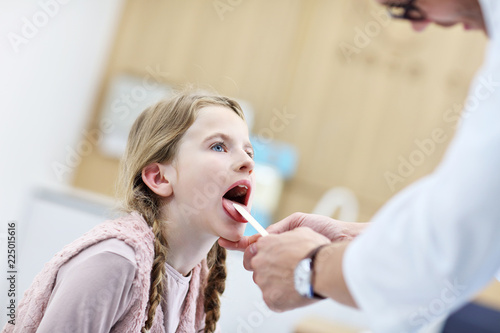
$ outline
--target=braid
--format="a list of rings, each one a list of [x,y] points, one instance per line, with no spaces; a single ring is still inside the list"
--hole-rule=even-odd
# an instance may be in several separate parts
[[[216,324],[220,317],[220,297],[225,289],[225,282],[227,274],[226,267],[226,250],[216,242],[210,251],[207,257],[207,263],[210,270],[209,272],[208,281],[204,291],[204,308],[206,316],[205,319],[205,329],[204,333],[211,333],[215,332]]]
[[[167,251],[166,242],[161,231],[160,221],[154,219],[153,226],[153,232],[155,236],[154,251],[155,249],[155,257],[153,263],[151,274],[151,281],[148,316],[141,333],[148,333],[153,323],[157,307],[161,304],[164,287],[165,267]]]
[[[141,213],[146,221],[151,226],[155,238],[154,243],[154,258],[151,273],[151,280],[149,302],[149,307],[146,321],[141,331],[143,333],[147,333],[151,329],[157,308],[161,304],[164,288],[165,266],[168,248],[167,242],[162,232],[161,223],[158,219],[160,215],[158,199],[151,194],[151,190],[141,181],[137,179],[134,190],[134,201],[133,208]]]

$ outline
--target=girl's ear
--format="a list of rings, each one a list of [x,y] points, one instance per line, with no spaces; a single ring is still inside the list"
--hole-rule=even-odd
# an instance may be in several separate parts
[[[142,180],[153,192],[162,197],[168,197],[173,194],[172,184],[169,178],[166,173],[166,166],[159,163],[153,163],[143,168],[142,173]]]

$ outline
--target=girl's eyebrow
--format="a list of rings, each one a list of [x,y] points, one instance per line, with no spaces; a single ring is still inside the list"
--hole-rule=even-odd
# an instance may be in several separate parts
[[[219,132],[215,132],[217,133],[212,134],[205,138],[204,142],[210,141],[216,138],[220,138],[226,141],[231,141],[231,138],[227,135],[223,133]]]

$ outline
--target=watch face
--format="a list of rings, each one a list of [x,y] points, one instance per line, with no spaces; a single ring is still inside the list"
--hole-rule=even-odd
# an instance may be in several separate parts
[[[311,297],[311,271],[310,267],[311,265],[311,261],[310,257],[305,259],[301,260],[295,269],[294,274],[294,278],[295,288],[297,292],[301,295],[305,297]]]

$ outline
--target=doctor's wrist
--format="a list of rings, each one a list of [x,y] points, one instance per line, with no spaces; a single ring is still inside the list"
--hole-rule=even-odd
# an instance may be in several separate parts
[[[345,241],[341,242],[335,242],[321,248],[316,255],[315,266],[315,275],[313,283],[315,292],[321,296],[331,298],[336,301],[345,305],[356,307],[357,306],[349,291],[343,275],[342,266],[344,253],[350,243],[349,241]]]

